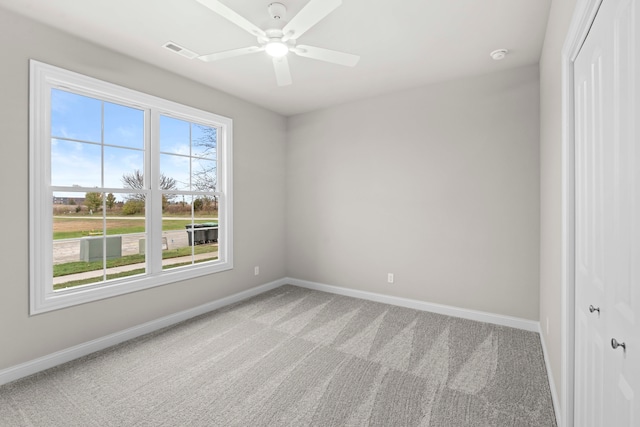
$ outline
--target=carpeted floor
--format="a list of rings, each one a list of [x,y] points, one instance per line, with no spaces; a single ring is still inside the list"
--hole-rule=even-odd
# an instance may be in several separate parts
[[[461,319],[285,285],[264,294],[4,386],[0,388],[0,426],[391,426],[556,426],[538,334],[515,329]]]

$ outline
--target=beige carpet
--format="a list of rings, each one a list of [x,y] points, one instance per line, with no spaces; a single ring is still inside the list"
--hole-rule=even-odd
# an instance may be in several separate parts
[[[538,334],[290,286],[284,286],[254,298],[66,364],[25,379],[0,387],[0,425],[5,426],[438,426],[556,426]]]

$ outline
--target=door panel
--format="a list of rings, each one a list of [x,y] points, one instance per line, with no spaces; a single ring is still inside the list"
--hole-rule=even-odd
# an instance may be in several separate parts
[[[640,30],[636,29],[640,10],[634,0],[604,0],[575,64],[574,87],[575,96],[576,222],[576,330],[575,413],[576,426],[636,426],[640,400],[640,330],[639,326],[640,248],[640,142],[638,106],[640,102],[640,59],[638,54]],[[611,338],[625,345],[613,349]],[[589,305],[599,309],[590,312]]]
[[[576,98],[576,264],[576,365],[576,407],[581,407],[582,411],[576,413],[576,425],[597,427],[602,425],[604,417],[604,346],[606,339],[601,314],[606,285],[605,272],[605,246],[604,241],[606,234],[604,212],[605,185],[602,179],[604,166],[603,153],[604,120],[602,103],[603,93],[603,50],[601,46],[588,40],[576,62],[575,94]]]
[[[606,324],[610,336],[626,344],[625,350],[609,348],[612,376],[617,379],[611,404],[612,410],[606,412],[618,426],[638,426],[636,416],[640,403],[638,396],[640,389],[640,331],[638,321],[640,274],[639,228],[640,203],[639,180],[640,154],[637,128],[640,118],[637,106],[640,99],[639,58],[637,53],[639,33],[636,27],[639,17],[637,1],[629,0],[612,1],[612,72],[613,76],[612,91],[612,126],[611,141],[614,162],[610,173],[613,177],[613,239],[611,250],[614,255],[612,262],[612,278],[610,288],[611,317]]]
[[[624,377],[620,376],[618,379],[617,386],[613,396],[614,412],[616,415],[616,425],[623,426],[637,426],[634,422],[635,417],[634,410],[634,392],[629,384]]]
[[[580,312],[576,332],[583,345],[582,350],[576,353],[577,361],[576,366],[580,367],[580,371],[576,378],[576,400],[584,403],[584,411],[575,415],[576,426],[592,427],[603,426],[603,414],[604,391],[602,385],[604,373],[604,363],[603,359],[605,338],[600,335],[590,326],[592,321],[585,313]]]

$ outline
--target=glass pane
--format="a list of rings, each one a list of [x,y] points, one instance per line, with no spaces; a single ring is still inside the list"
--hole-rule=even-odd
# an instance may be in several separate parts
[[[111,188],[124,188],[143,189],[144,175],[143,177],[144,166],[143,151],[129,149],[109,147],[104,147],[104,187]]]
[[[55,290],[101,281],[104,273],[103,259],[100,255],[103,249],[102,237],[104,221],[101,211],[102,193],[60,192],[54,192],[53,197],[53,243],[52,247],[53,269],[53,284]]]
[[[175,154],[190,155],[190,126],[189,122],[161,115],[160,118],[160,151],[162,152]]]
[[[163,219],[180,220],[191,220],[192,214],[192,202],[193,198],[191,195],[175,194],[165,195],[165,200],[163,200]],[[181,225],[180,229],[185,229]]]
[[[92,187],[101,186],[101,149],[100,145],[68,141],[57,139],[52,139],[51,148],[51,184],[54,186],[75,186]]]
[[[205,157],[209,159],[216,159],[217,139],[217,129],[215,128],[196,124],[192,124],[192,156]]]
[[[100,219],[100,216],[94,216],[89,214],[89,210],[85,204],[86,198],[86,193],[76,192],[53,192],[53,240],[67,239],[88,236],[91,231],[100,230],[101,226],[99,221],[96,222],[95,219]]]
[[[125,200],[123,195],[118,193],[114,194],[115,193],[108,193],[104,196],[105,200],[105,204],[106,212],[107,216],[112,215],[118,215],[116,216],[122,215],[122,209],[123,205],[126,200]]]
[[[203,191],[216,191],[217,177],[217,166],[216,161],[193,158],[192,161],[192,185],[194,190]]]
[[[218,201],[217,197],[211,196],[195,196],[193,204],[194,210],[194,216],[196,220],[209,221],[218,221]]]
[[[163,215],[175,216],[177,212],[179,216],[184,211],[186,210],[182,207],[188,204],[182,200],[183,196],[174,194],[162,194],[162,207]]]
[[[102,102],[99,100],[79,95],[56,89],[51,89],[51,136],[53,137],[74,139],[99,143],[101,142],[102,119]]]
[[[189,195],[178,195],[174,200],[168,203],[163,215],[163,239],[161,243],[163,251],[163,269],[175,268],[218,259],[218,227],[217,214],[213,215],[210,210],[204,210],[201,198],[195,198]],[[197,216],[192,216],[193,211]]]
[[[107,254],[111,257],[107,260],[107,279],[112,279],[146,273],[146,245],[147,239],[145,213],[145,202],[143,196],[139,194],[116,194],[115,199],[115,204],[106,218],[106,228],[107,240],[111,239],[113,248],[119,245],[120,251]]]
[[[142,149],[144,148],[144,111],[116,104],[104,102],[104,144],[121,146]]]
[[[163,218],[162,222],[163,236],[163,245],[166,238],[167,248],[163,248],[163,269],[173,268],[193,264],[193,256],[192,242],[194,237],[192,230],[193,219],[193,196],[189,195],[176,195],[171,200],[167,200],[167,204],[163,210]]]
[[[72,193],[56,192],[53,196],[53,278],[54,290],[89,284],[122,277],[145,273],[145,242],[146,238],[145,217],[145,203],[136,194]]]
[[[167,179],[171,179],[175,181],[175,190],[190,190],[190,158],[181,156],[162,154],[160,156],[160,169],[161,175],[164,175]]]

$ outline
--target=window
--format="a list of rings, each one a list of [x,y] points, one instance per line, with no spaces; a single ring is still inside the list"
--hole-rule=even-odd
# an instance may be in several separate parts
[[[31,60],[30,139],[30,290],[31,315],[230,269],[232,265],[232,208],[231,185],[232,121],[227,118],[138,92]]]

